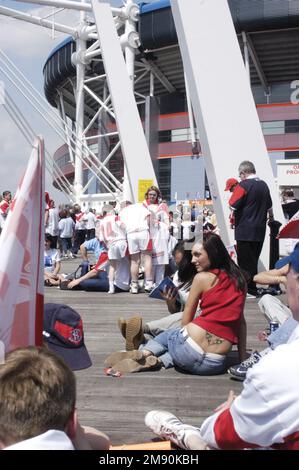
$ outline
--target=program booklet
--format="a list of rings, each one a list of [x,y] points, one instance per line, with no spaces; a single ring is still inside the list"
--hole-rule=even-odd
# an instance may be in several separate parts
[[[173,282],[170,278],[171,277],[165,277],[161,282],[149,295],[150,298],[153,298],[161,300],[166,300],[162,297],[161,292],[163,292],[165,288],[176,288],[175,284]]]

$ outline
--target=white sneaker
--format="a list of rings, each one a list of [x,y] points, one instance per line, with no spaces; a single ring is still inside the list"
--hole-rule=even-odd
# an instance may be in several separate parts
[[[156,434],[162,438],[172,441],[177,446],[186,450],[200,450],[204,448],[205,444],[201,437],[200,429],[193,426],[184,424],[174,415],[166,411],[152,410],[145,415],[145,424]],[[192,448],[188,445],[188,441],[191,436],[196,438],[196,443],[198,440],[198,449],[195,449],[193,443]]]
[[[108,294],[115,294],[115,290],[110,288],[108,292]]]
[[[138,294],[139,291],[138,282],[133,282],[131,283],[130,292],[133,294]]]
[[[146,283],[145,281],[144,287],[144,291],[148,293],[150,293],[153,289],[154,286],[153,283],[154,282],[148,281]]]
[[[246,298],[247,300],[256,299],[257,297],[251,294],[247,293],[246,296]]]

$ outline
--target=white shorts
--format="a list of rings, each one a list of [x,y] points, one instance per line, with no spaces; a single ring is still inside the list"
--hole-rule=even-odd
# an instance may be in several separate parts
[[[109,247],[108,252],[108,258],[111,260],[118,260],[125,257],[126,256],[127,248],[127,244],[126,240],[119,240],[114,242],[113,242],[111,246]]]
[[[152,249],[152,241],[148,230],[138,232],[134,232],[127,234],[127,237],[129,254],[135,254],[139,253],[143,251],[151,251]]]

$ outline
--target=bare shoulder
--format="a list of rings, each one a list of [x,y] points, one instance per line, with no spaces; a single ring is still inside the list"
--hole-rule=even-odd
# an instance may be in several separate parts
[[[217,280],[217,276],[213,273],[204,271],[199,273],[194,277],[193,283],[196,283],[194,284],[199,285],[204,288],[204,290],[208,289],[214,286],[218,281]]]

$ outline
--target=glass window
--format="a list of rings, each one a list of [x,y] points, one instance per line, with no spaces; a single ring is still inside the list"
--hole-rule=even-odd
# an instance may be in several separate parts
[[[299,133],[299,120],[295,119],[293,120],[286,120],[285,123],[285,132],[288,133]]]
[[[181,129],[175,129],[171,131],[171,140],[172,142],[185,141],[191,141],[191,132],[190,128],[183,128]],[[198,133],[195,129],[195,137],[198,141]]]
[[[285,159],[299,159],[299,151],[286,151],[285,154]]]
[[[267,122],[261,122],[261,124],[262,130],[264,135],[268,135],[283,134],[285,133],[285,121],[269,121]]]
[[[170,142],[171,140],[171,130],[162,130],[164,131],[159,131],[159,143],[166,142]]]

